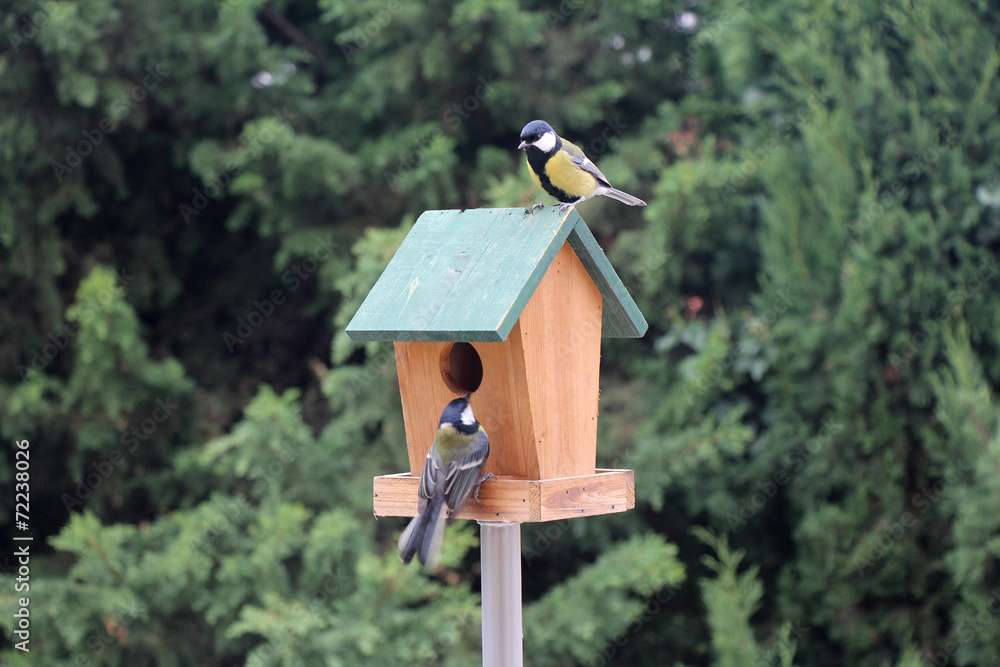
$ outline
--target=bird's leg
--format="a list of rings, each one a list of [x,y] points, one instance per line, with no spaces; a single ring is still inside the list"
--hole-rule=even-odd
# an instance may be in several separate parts
[[[545,206],[543,203],[537,203],[532,206],[531,214],[532,213],[533,214],[536,210]]]
[[[595,195],[591,195],[578,198],[578,199],[573,202],[564,202],[559,205],[560,211],[564,211],[571,207],[573,207],[586,201]]]
[[[489,479],[496,479],[496,476],[492,473],[486,473],[478,480],[475,487],[474,497],[478,503],[479,501],[479,492],[481,484],[485,481]]]

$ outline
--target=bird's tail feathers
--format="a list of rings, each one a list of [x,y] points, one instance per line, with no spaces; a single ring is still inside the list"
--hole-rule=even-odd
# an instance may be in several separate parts
[[[444,500],[443,496],[437,495],[430,499],[425,511],[413,518],[401,535],[398,544],[400,551],[400,556],[404,564],[408,564],[416,555],[424,567],[428,569],[435,568],[439,559],[443,542],[446,518],[443,508]]]
[[[613,188],[609,188],[604,192],[600,194],[610,197],[628,205],[633,206],[647,206],[646,202],[625,192]]]
[[[440,505],[432,520],[426,535],[425,535],[419,556],[421,562],[426,569],[433,570],[437,565],[441,555],[446,523],[446,514],[443,509]]]

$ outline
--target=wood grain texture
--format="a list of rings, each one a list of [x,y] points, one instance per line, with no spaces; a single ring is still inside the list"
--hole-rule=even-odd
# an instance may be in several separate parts
[[[465,341],[496,342],[506,339],[550,265],[568,239],[604,298],[604,336],[637,338],[647,330],[647,324],[598,244],[574,208],[564,212],[555,207],[545,207],[532,214],[520,208],[428,211],[421,215],[345,330],[354,341]]]
[[[565,242],[506,340],[498,343],[471,342],[483,365],[483,382],[470,400],[474,413],[490,437],[491,453],[485,471],[528,479],[546,479],[592,474],[596,463],[602,297],[572,248]],[[452,342],[395,342],[397,366],[411,474],[418,475],[435,434],[444,405],[457,396],[444,379],[441,368]]]
[[[477,417],[491,439],[491,455],[485,471],[530,480],[547,480],[593,474],[595,468],[599,386],[600,346],[604,323],[612,322],[620,335],[637,335],[637,321],[645,332],[646,323],[580,217],[572,210],[562,213],[552,207],[526,220],[509,209],[425,212],[350,325],[362,319],[382,333],[395,337],[396,357],[411,475],[419,475],[445,405],[458,395],[456,385],[441,374],[454,341],[469,342],[483,363],[482,383],[469,400]],[[427,340],[409,340],[393,328],[406,318],[413,334]],[[610,302],[617,313],[609,317],[607,311]],[[366,332],[354,339],[371,339]]]
[[[528,522],[540,522],[621,512],[634,508],[634,473],[630,470],[614,470],[598,469],[594,474],[546,480],[528,480],[504,477],[486,482],[481,486],[479,502],[472,498],[457,516],[462,519]],[[417,511],[417,491],[420,478],[407,473],[375,477],[373,483],[373,507],[376,516],[413,517]]]
[[[419,218],[346,329],[353,340],[498,342],[506,338],[564,241],[580,218],[575,212],[561,213],[556,209],[543,210],[529,217],[523,209],[471,209],[467,210],[427,211]]]
[[[526,372],[540,479],[559,478],[593,473],[596,462],[596,451],[602,318],[602,296],[569,243],[565,243],[518,320]]]
[[[528,387],[523,351],[520,344],[519,324],[515,324],[515,335],[500,343],[472,343],[483,364],[483,382],[470,400],[473,411],[490,438],[491,454],[484,471],[500,475],[513,475],[537,480],[539,473]],[[448,388],[441,374],[440,358],[452,343],[430,342],[396,342],[395,349],[410,469],[412,474],[419,475],[437,429],[441,413],[447,402],[459,396]]]

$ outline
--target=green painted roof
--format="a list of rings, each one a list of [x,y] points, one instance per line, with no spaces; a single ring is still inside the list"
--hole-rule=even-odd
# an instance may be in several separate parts
[[[602,330],[605,337],[641,337],[649,326],[576,209],[563,212],[553,205],[532,214],[521,208],[428,211],[421,215],[346,329],[353,341],[462,341],[499,342],[506,338],[564,243],[567,239],[601,292],[604,300]]]

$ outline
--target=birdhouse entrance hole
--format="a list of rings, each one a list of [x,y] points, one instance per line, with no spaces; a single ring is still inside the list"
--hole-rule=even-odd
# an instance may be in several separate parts
[[[483,378],[483,366],[481,358],[473,346],[466,342],[458,342],[443,348],[440,359],[440,367],[442,376],[449,389],[459,394],[467,394],[476,391],[481,385]]]

